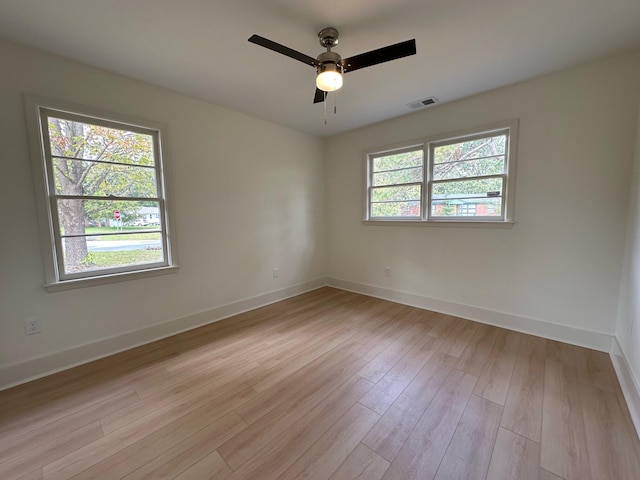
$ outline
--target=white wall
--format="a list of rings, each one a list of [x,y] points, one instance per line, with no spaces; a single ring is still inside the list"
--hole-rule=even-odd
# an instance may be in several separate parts
[[[323,142],[315,137],[65,59],[0,41],[0,138],[2,170],[0,181],[0,378],[3,367],[81,345],[141,329],[241,300],[324,277],[327,259],[324,196]],[[166,123],[173,176],[173,195],[180,267],[176,274],[48,294],[43,287],[44,281],[22,98],[23,92],[61,99],[127,115]],[[42,320],[42,334],[27,337],[23,332],[23,319],[36,316]],[[110,347],[127,346],[126,336]],[[278,266],[280,278],[272,279],[272,268]]]
[[[333,283],[359,286],[361,290],[411,293],[413,298],[425,297],[437,304],[473,306],[482,311],[504,312],[532,324],[536,320],[568,327],[567,331],[599,332],[607,340],[615,331],[626,216],[640,86],[640,51],[595,62],[343,134],[327,141],[327,181],[330,266],[329,277],[343,281]],[[512,229],[384,226],[362,224],[363,150],[511,118],[520,118],[515,211],[515,224]],[[391,267],[391,278],[384,277],[385,266]],[[425,92],[429,92],[427,71],[424,75]]]
[[[632,186],[629,207],[626,244],[624,254],[624,261],[620,291],[620,299],[616,337],[621,353],[614,349],[614,354],[619,353],[616,366],[633,416],[640,432],[640,113],[637,125],[637,137],[634,163],[631,178]]]

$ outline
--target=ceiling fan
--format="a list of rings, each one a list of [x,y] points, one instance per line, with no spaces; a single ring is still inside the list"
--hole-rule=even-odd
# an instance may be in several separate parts
[[[338,90],[343,84],[342,74],[389,61],[416,54],[416,44],[414,39],[387,46],[345,59],[337,53],[330,50],[338,44],[339,31],[335,28],[328,27],[321,30],[318,34],[320,45],[328,50],[314,58],[255,34],[250,37],[248,41],[282,54],[316,68],[317,73],[314,103],[324,102],[327,92]]]

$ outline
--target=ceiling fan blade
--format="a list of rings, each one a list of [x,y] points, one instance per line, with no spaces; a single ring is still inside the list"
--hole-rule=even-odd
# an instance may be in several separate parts
[[[282,45],[255,34],[248,39],[249,42],[262,46],[271,50],[289,57],[311,66],[316,66],[316,59]]]
[[[388,46],[362,54],[358,55],[342,60],[342,65],[345,73],[408,56],[416,54],[416,44],[415,39],[414,39]]]
[[[317,88],[316,89],[313,104],[324,102],[326,97],[326,92],[323,91]]]

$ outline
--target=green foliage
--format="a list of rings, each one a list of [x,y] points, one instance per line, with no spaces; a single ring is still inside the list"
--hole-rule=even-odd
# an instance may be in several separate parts
[[[63,119],[49,118],[49,136],[55,173],[56,193],[67,195],[84,195],[128,197],[156,197],[157,190],[154,167],[153,138],[149,135]],[[103,222],[113,217],[113,212],[118,209],[124,218],[135,219],[142,203],[129,201],[72,200],[78,204],[69,208],[84,210],[84,220]],[[67,219],[77,223],[78,219]]]
[[[88,252],[84,258],[81,264],[85,267],[91,267],[96,264],[95,263],[95,253],[91,252]]]
[[[469,196],[488,197],[487,192],[501,192],[502,188],[502,178],[487,178],[482,179],[455,181],[443,183],[434,183],[432,187],[432,194],[433,198],[444,198],[454,196],[464,197]]]
[[[420,217],[420,201],[412,201],[410,202],[380,203],[371,203],[371,218],[380,217]]]
[[[434,164],[457,162],[475,158],[487,157],[505,154],[506,142],[506,135],[500,135],[498,136],[481,138],[476,140],[470,140],[438,146],[434,148]]]
[[[439,146],[434,148],[434,182],[450,179],[460,179],[493,175],[501,175],[505,173],[505,159],[506,135],[497,136]],[[472,195],[486,197],[488,192],[502,192],[502,181],[499,177],[491,179],[486,179],[440,183],[434,183],[432,191],[434,198],[441,198],[455,196],[467,196]]]
[[[377,172],[411,167],[422,166],[423,164],[423,153],[421,147],[420,149],[408,152],[388,155],[374,158],[372,164],[373,172]]]

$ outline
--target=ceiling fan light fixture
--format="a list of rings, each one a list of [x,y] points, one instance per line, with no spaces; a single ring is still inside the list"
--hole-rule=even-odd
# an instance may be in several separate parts
[[[334,65],[334,66],[325,67],[323,70],[319,72],[316,78],[316,84],[317,88],[323,91],[328,92],[332,92],[337,90],[342,87],[343,83],[342,73],[340,72],[338,67]]]

